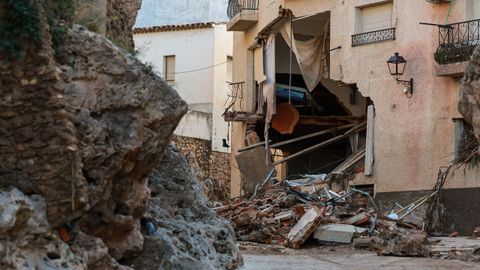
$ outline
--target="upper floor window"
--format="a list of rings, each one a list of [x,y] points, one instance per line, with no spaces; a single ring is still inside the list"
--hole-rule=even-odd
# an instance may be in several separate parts
[[[395,39],[395,29],[392,25],[393,19],[393,1],[380,3],[379,4],[357,8],[356,15],[356,30],[357,34],[352,35],[352,46],[356,46],[373,43],[381,42]]]
[[[171,55],[169,56],[164,56],[164,78],[167,82],[171,82],[175,81],[175,55]]]
[[[480,0],[470,0],[471,2],[471,12],[472,18],[470,19],[480,19]]]
[[[359,20],[360,26],[359,32],[362,33],[368,32],[390,28],[392,28],[393,4],[392,2],[371,6],[364,7],[360,8],[360,16]]]

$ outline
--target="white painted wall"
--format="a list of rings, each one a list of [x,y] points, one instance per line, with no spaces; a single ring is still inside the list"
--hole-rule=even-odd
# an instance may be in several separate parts
[[[173,24],[183,24],[205,22],[228,22],[227,12],[228,0],[156,0],[142,0],[142,5],[138,14],[135,27],[143,27]]]
[[[213,69],[209,68],[202,70],[197,69],[214,66],[214,52],[215,28],[207,28],[205,29],[198,29],[140,34],[134,34],[135,47],[140,51],[139,58],[144,62],[152,65],[155,72],[164,78],[164,56],[169,55],[176,55],[176,69],[175,82],[170,84],[188,104],[191,109],[211,113],[213,100]],[[198,70],[194,72],[187,71]]]
[[[229,66],[234,63],[224,63],[226,64],[219,65],[214,68],[214,80],[213,103],[213,112],[212,119],[213,123],[212,128],[212,151],[227,152],[229,149],[223,147],[222,140],[223,138],[227,138],[227,134],[230,135],[228,123],[224,121],[222,115],[224,111],[224,106],[229,90],[227,82],[232,82],[232,74],[228,70]],[[223,63],[227,61],[227,57],[233,55],[233,32],[226,32],[226,24],[219,24],[215,26],[214,60],[215,63]]]
[[[186,137],[196,138],[206,140],[210,140],[212,137],[212,114],[203,112],[195,111],[189,111],[182,119],[178,126],[174,132],[174,134]]]
[[[176,55],[176,69],[175,82],[170,84],[188,104],[189,112],[182,120],[174,133],[177,135],[208,140],[212,140],[212,151],[229,152],[229,149],[222,146],[222,139],[227,138],[228,130],[228,125],[224,120],[222,116],[228,91],[227,81],[233,80],[228,73],[227,57],[233,55],[233,33],[226,31],[226,24],[214,24],[212,28],[138,34],[134,35],[136,49],[140,51],[139,58],[145,63],[151,64],[155,72],[162,77],[164,76],[164,55]],[[207,113],[210,117],[204,117]]]

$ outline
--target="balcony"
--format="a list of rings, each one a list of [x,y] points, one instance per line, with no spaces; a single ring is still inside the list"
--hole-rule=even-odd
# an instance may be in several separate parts
[[[377,43],[390,40],[395,40],[395,28],[387,28],[389,29],[384,29],[352,35],[352,47],[368,44]]]
[[[480,44],[480,20],[472,20],[469,21],[444,25],[439,25],[439,44],[434,55],[435,60],[438,64],[436,71],[437,76],[445,76],[454,77],[463,75],[466,66],[471,57],[476,46]]]
[[[248,29],[255,24],[258,20],[258,0],[229,0],[229,3],[227,13],[230,19],[227,25],[227,31],[244,31]]]

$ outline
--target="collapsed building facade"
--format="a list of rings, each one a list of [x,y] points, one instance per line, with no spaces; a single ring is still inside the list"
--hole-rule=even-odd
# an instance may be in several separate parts
[[[288,179],[298,174],[337,175],[348,179],[347,186],[369,190],[382,208],[387,209],[398,203],[405,205],[430,192],[437,182],[440,169],[475,153],[474,133],[457,108],[461,81],[467,63],[480,39],[480,1],[386,1],[382,0],[326,1],[303,0],[247,1],[230,0],[228,11],[230,18],[227,29],[234,32],[233,81],[224,117],[226,121],[232,122],[232,161],[231,196],[235,197],[254,192],[257,185],[265,180],[275,166],[279,179]],[[444,230],[468,233],[480,223],[479,217],[471,215],[478,206],[476,200],[480,193],[480,171],[478,166],[461,166],[455,170],[448,170],[441,194],[445,212]]]

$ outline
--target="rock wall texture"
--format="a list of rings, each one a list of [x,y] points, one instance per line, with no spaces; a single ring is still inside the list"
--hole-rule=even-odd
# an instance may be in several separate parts
[[[14,187],[9,189],[0,191],[0,269],[80,269],[86,269],[86,261],[80,256],[76,255],[70,250],[68,245],[61,241],[56,235],[51,232],[46,218],[45,201],[38,195],[27,196]]]
[[[480,142],[480,47],[477,47],[474,52],[470,62],[467,67],[464,76],[462,80],[462,86],[460,92],[460,100],[458,106],[459,112],[463,115],[466,122],[470,124],[473,128],[476,137]]]
[[[169,194],[169,198],[153,198],[151,204],[148,180],[159,174],[153,170],[159,168],[173,132],[181,118],[187,112],[187,106],[177,93],[136,59],[103,36],[88,31],[82,26],[65,27],[65,35],[54,52],[47,18],[39,4],[41,18],[38,27],[41,38],[38,44],[22,38],[22,57],[7,60],[0,53],[0,269],[131,269],[119,264],[117,260],[135,257],[144,247],[141,221],[147,208],[157,211],[158,222],[168,223],[172,232],[163,238],[175,252],[156,250],[155,258],[165,261],[186,261],[192,258],[209,266],[233,269],[241,260],[233,238],[233,232],[227,223],[217,218],[214,212],[206,207],[206,201],[195,178],[183,172],[186,166],[177,160],[166,159],[168,171],[179,173],[160,180],[169,190],[164,192],[155,184],[154,194]],[[130,37],[129,31],[122,32],[124,25],[134,25],[129,13],[135,9],[138,1],[110,1],[110,14],[124,15],[117,23],[119,36]],[[208,252],[206,258],[199,258],[200,252]],[[191,238],[186,242],[180,242],[187,235]],[[190,243],[197,248],[187,248]]]
[[[136,17],[141,6],[142,0],[108,0],[107,5],[106,32],[106,36],[117,44],[123,48],[133,50],[134,46],[133,35],[132,31],[134,26]]]
[[[151,221],[156,227],[154,234],[145,238],[145,247],[140,256],[128,263],[135,269],[234,269],[241,266],[243,262],[235,243],[233,229],[228,222],[218,217],[214,211],[207,206],[207,199],[203,196],[199,196],[203,189],[193,174],[187,161],[175,147],[171,147],[166,153],[157,169],[148,179],[152,197],[148,204],[145,220]]]
[[[188,162],[196,177],[202,182],[204,192],[210,201],[223,201],[229,198],[230,190],[230,161],[231,159],[230,154],[217,152],[211,150],[211,141],[174,135],[172,139],[173,142],[182,154],[187,158]]]
[[[79,221],[82,230],[88,234],[102,238],[115,258],[129,257],[141,250],[143,237],[140,232],[140,218],[144,211],[149,195],[146,178],[160,159],[170,140],[170,136],[182,116],[186,111],[186,105],[172,89],[150,72],[134,58],[124,53],[103,37],[87,31],[81,27],[74,27],[67,39],[68,54],[60,61],[66,85],[65,99],[72,114],[71,120],[75,128],[76,137],[78,142],[76,146],[81,164],[79,174],[83,176],[87,187],[87,200],[88,210]]]

